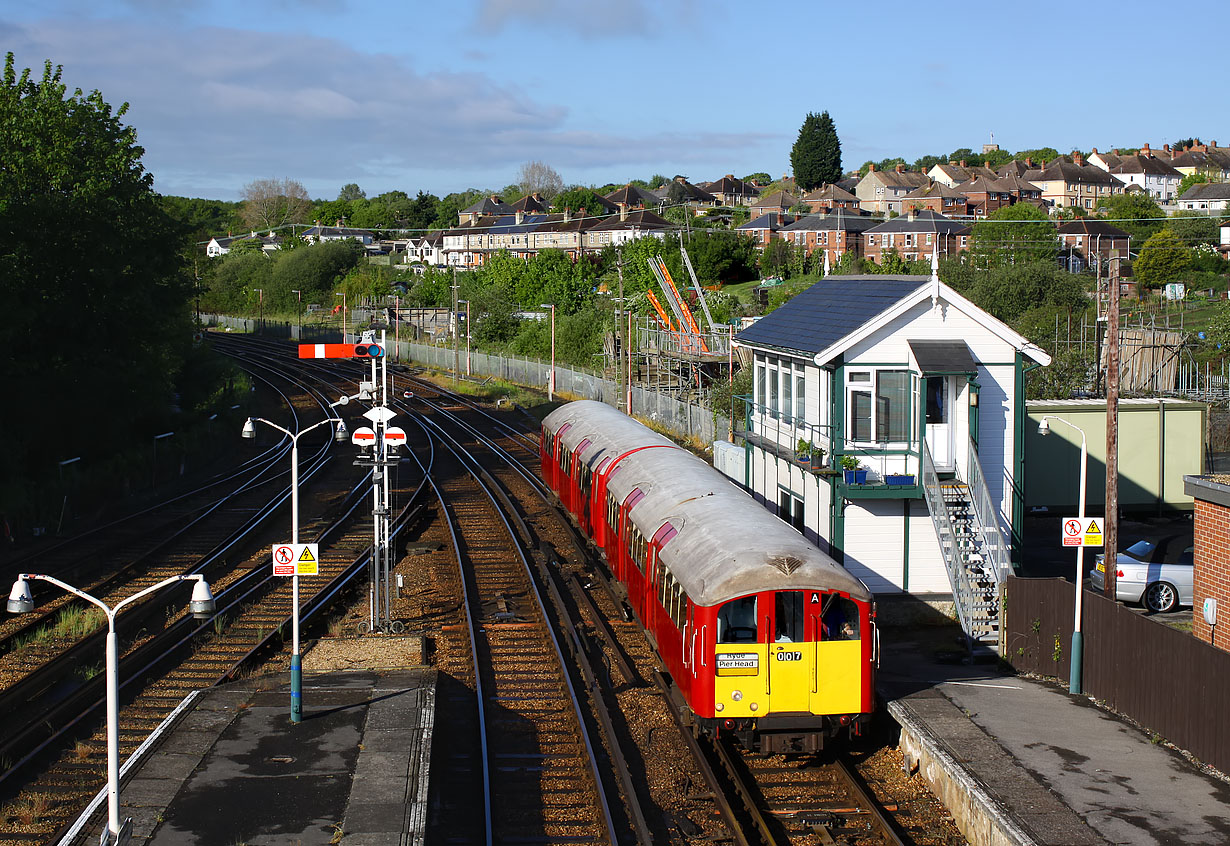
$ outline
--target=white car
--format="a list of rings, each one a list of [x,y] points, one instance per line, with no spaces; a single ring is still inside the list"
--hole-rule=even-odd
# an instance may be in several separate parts
[[[1171,612],[1181,605],[1190,606],[1193,600],[1194,545],[1192,535],[1175,535],[1139,540],[1118,553],[1116,572],[1116,599],[1139,603],[1152,612]],[[1097,592],[1104,591],[1105,569],[1104,555],[1098,554],[1090,580],[1090,587]]]

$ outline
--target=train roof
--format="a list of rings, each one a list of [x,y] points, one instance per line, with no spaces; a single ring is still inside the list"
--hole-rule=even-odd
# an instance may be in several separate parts
[[[608,479],[608,490],[621,502],[637,487],[646,495],[631,508],[631,518],[648,540],[668,520],[678,533],[662,549],[661,559],[694,602],[710,607],[752,592],[783,589],[814,589],[843,592],[858,600],[870,601],[872,595],[860,580],[707,463],[624,414],[600,402],[578,401],[559,408],[544,420],[544,428],[556,432],[567,422],[574,424],[563,436],[564,445],[574,450],[586,437],[592,441],[580,458],[597,471],[605,455],[622,456]],[[644,446],[671,446],[675,449],[636,450]]]

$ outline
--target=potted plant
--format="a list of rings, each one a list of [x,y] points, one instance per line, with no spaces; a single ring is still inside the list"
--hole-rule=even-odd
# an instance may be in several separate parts
[[[808,465],[809,470],[818,470],[822,468],[824,463],[825,451],[824,449],[815,445],[809,440],[800,438],[796,445],[796,458],[799,463]]]
[[[840,464],[844,472],[844,480],[847,485],[856,484],[866,484],[867,470],[860,467],[858,459],[852,455],[844,455],[840,460]]]

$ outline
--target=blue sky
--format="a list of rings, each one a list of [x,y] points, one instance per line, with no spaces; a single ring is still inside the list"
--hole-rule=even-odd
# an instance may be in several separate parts
[[[371,196],[392,189],[446,193],[472,187],[498,189],[514,181],[521,163],[542,159],[569,183],[596,184],[679,173],[697,181],[764,171],[776,176],[789,171],[789,152],[806,112],[828,110],[837,125],[846,169],[891,155],[913,159],[995,141],[1010,151],[1046,146],[1065,150],[1165,144],[1191,135],[1230,144],[1230,112],[1224,107],[1224,36],[1181,13],[1168,25],[1166,8],[1140,2],[949,3],[683,0],[456,0],[446,3],[339,0],[43,0],[0,11],[0,40],[24,68],[60,63],[69,88],[98,89],[113,106],[126,101],[158,191],[233,201],[254,178],[291,178],[302,182],[313,197],[333,199],[343,184],[356,182]]]

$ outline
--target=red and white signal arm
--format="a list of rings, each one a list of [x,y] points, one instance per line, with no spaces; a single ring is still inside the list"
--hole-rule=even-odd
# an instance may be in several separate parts
[[[371,428],[365,427],[360,427],[354,431],[351,437],[352,444],[360,446],[373,446],[376,442],[376,437],[375,433]]]
[[[400,427],[388,427],[384,433],[384,440],[387,446],[392,447],[398,447],[406,445],[406,433]]]

